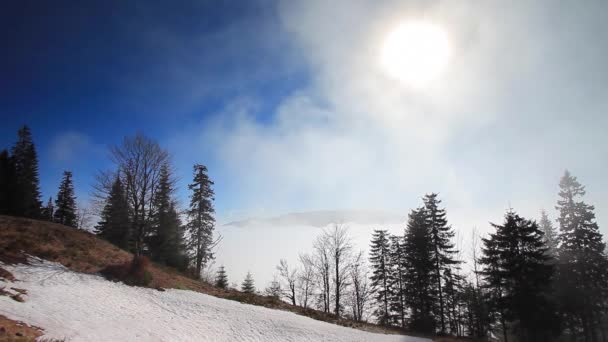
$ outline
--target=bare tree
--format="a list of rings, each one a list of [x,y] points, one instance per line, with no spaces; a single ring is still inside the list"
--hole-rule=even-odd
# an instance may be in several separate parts
[[[324,232],[329,242],[329,249],[332,260],[333,271],[334,301],[334,314],[339,317],[342,308],[341,303],[341,297],[343,292],[348,285],[348,274],[352,261],[352,245],[350,237],[348,235],[348,228],[342,225],[336,224],[331,230]]]
[[[312,297],[314,289],[315,281],[315,266],[313,258],[308,254],[300,254],[299,258],[302,265],[301,272],[300,270],[298,278],[299,298],[299,302],[302,307],[308,308],[309,299]]]
[[[115,179],[117,173],[124,183],[132,218],[131,234],[134,252],[139,255],[144,251],[144,242],[150,230],[150,220],[153,208],[153,201],[157,188],[161,167],[169,162],[169,154],[154,141],[140,134],[133,137],[125,137],[121,145],[111,147],[111,159],[116,166],[116,172],[101,172],[97,178],[98,183],[95,187],[95,195],[98,206],[101,198],[105,198],[111,186],[111,182]]]
[[[325,231],[313,242],[313,255],[316,274],[318,279],[317,283],[320,289],[320,293],[319,295],[322,302],[321,306],[324,312],[330,312],[331,281],[330,279],[331,267],[331,262],[332,258],[331,253],[331,246],[330,235]]]
[[[352,311],[354,321],[364,321],[364,315],[371,293],[368,282],[369,274],[365,260],[365,256],[363,251],[360,251],[354,258],[351,266],[349,272],[350,281],[352,282],[352,288],[350,292],[350,300]]]
[[[91,227],[92,219],[92,214],[91,209],[87,206],[83,204],[79,204],[77,208],[78,208],[76,213],[77,227],[78,229],[82,229],[89,230]]]
[[[296,306],[296,283],[298,279],[298,269],[290,269],[286,260],[281,258],[279,265],[277,267],[279,274],[285,283],[286,283],[287,287],[284,292],[287,299],[291,301],[292,305]]]

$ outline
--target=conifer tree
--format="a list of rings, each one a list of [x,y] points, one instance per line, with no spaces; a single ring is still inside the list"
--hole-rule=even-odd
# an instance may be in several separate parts
[[[215,286],[219,288],[226,289],[228,286],[228,279],[225,270],[224,266],[220,266],[217,272],[215,280]]]
[[[13,183],[14,188],[11,197],[12,207],[11,214],[17,216],[22,216],[32,218],[39,218],[41,215],[41,208],[42,206],[40,198],[38,166],[37,154],[30,130],[27,126],[23,126],[18,132],[18,139],[12,150],[11,162],[14,174]]]
[[[389,259],[390,270],[390,282],[389,286],[391,289],[390,309],[394,314],[394,322],[404,328],[406,323],[406,308],[405,299],[406,295],[405,291],[406,283],[406,263],[403,237],[392,235],[390,238]]]
[[[180,269],[186,269],[186,264],[182,228],[182,224],[178,214],[175,208],[176,204],[172,197],[174,190],[172,177],[168,163],[165,163],[161,168],[158,187],[153,202],[153,213],[151,217],[152,230],[151,235],[148,239],[148,243],[151,256],[155,261]]]
[[[404,245],[404,252],[406,259],[406,299],[410,312],[410,330],[426,333],[435,333],[436,321],[433,313],[436,300],[436,292],[433,290],[435,265],[432,258],[434,251],[434,246],[432,242],[432,233],[427,221],[424,207],[412,211],[409,215],[405,234]]]
[[[585,341],[598,341],[598,333],[601,317],[608,312],[605,300],[597,300],[608,296],[608,258],[605,252],[605,245],[595,219],[594,206],[587,204],[580,199],[585,195],[585,188],[578,182],[576,178],[566,171],[559,184],[560,188],[559,197],[556,208],[559,212],[560,244],[558,255],[559,275],[557,284],[560,301],[565,318],[565,323],[571,335],[582,335]]]
[[[453,257],[456,251],[451,240],[454,236],[454,232],[447,222],[445,209],[438,208],[441,202],[437,197],[437,194],[432,193],[424,197],[424,204],[425,208],[424,212],[428,226],[431,232],[433,248],[432,260],[434,265],[434,282],[435,290],[438,295],[438,312],[440,327],[440,333],[446,334],[446,308],[444,294],[443,274],[459,262]]]
[[[189,249],[194,256],[196,276],[200,278],[201,270],[208,261],[214,257],[211,250],[213,246],[213,232],[215,223],[213,203],[214,197],[214,192],[212,188],[213,183],[207,175],[207,169],[204,165],[196,164],[194,167],[194,180],[188,187],[192,192],[190,199],[190,205],[187,213],[189,220],[187,227],[190,237],[188,244]]]
[[[255,289],[254,282],[253,278],[250,272],[248,272],[244,280],[241,285],[241,291],[245,293],[251,294],[255,293]]]
[[[76,201],[72,178],[72,173],[69,171],[64,171],[63,176],[55,202],[54,222],[56,222],[68,226],[76,228],[77,227],[76,210]]]
[[[11,213],[11,198],[12,188],[14,173],[12,169],[12,165],[10,156],[7,150],[2,150],[0,153],[0,215],[5,215]]]
[[[503,225],[491,224],[497,230],[487,239],[483,239],[484,246],[482,250],[483,256],[479,262],[485,267],[482,273],[487,285],[500,292],[493,300],[493,310],[499,313],[505,341],[507,340],[507,325],[512,327],[512,333],[518,337],[519,341],[552,341],[555,336],[554,329],[557,324],[554,305],[549,300],[552,290],[551,283],[554,272],[554,266],[548,262],[547,249],[543,240],[543,234],[534,221],[526,220],[512,211],[507,211]]]
[[[53,222],[54,218],[54,207],[52,197],[49,197],[49,199],[46,206],[42,208],[42,216],[41,218],[47,221],[52,222]]]
[[[391,320],[389,304],[391,299],[390,278],[390,244],[389,235],[386,230],[374,230],[371,241],[370,258],[370,263],[372,274],[370,278],[371,282],[371,290],[377,304],[377,307],[374,313],[379,320],[380,324],[385,325],[389,325]]]
[[[559,242],[559,237],[557,232],[551,221],[548,216],[545,210],[541,210],[541,218],[539,222],[539,226],[541,230],[544,234],[544,240],[546,245],[548,249],[548,255],[553,258],[557,257],[558,246]]]
[[[126,197],[125,191],[120,177],[116,176],[101,214],[101,219],[96,228],[96,234],[102,238],[123,249],[129,250],[130,233],[131,225],[129,217],[129,206]]]

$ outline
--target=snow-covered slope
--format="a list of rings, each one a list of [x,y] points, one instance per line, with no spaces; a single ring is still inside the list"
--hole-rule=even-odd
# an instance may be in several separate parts
[[[374,334],[318,321],[288,312],[244,304],[185,290],[169,290],[162,292],[151,289],[131,287],[118,283],[109,282],[98,276],[72,272],[58,264],[42,261],[35,261],[28,265],[1,265],[19,279],[14,283],[0,283],[0,287],[14,287],[26,289],[28,293],[24,304],[0,295],[0,314],[45,329],[45,337],[64,338],[68,341],[340,341],[419,342],[431,340],[407,336]]]

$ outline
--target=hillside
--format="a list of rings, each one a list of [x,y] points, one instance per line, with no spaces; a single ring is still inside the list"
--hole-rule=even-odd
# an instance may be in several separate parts
[[[179,296],[170,298],[184,302],[201,301],[201,310],[213,310],[211,302],[217,299],[192,293],[191,291],[226,299],[292,312],[296,314],[376,333],[397,333],[372,324],[353,323],[347,320],[338,320],[333,316],[313,310],[296,307],[269,297],[245,294],[234,290],[222,290],[184,276],[171,269],[152,264],[150,271],[152,275],[151,289],[135,288],[107,281],[95,274],[108,266],[125,263],[131,260],[132,255],[98,238],[90,233],[52,223],[20,218],[0,216],[0,261],[5,269],[14,275],[18,282],[24,280],[18,287],[28,290],[27,301],[48,296],[67,300],[85,292],[93,285],[105,288],[98,298],[104,298],[123,295],[130,298],[137,294],[145,294],[140,303],[133,299],[137,307],[158,303],[158,296]],[[46,328],[40,321],[28,322],[28,318],[44,318],[44,312],[36,313],[43,316],[37,316],[30,313],[19,316],[6,309],[0,313],[8,317]],[[37,286],[44,272],[52,272],[52,279],[47,281],[43,287]],[[47,261],[28,266],[27,254]],[[188,314],[169,309],[169,316],[162,318],[171,320],[175,317]],[[21,304],[5,296],[0,296],[0,300],[17,306]],[[291,330],[296,329],[298,319],[292,319],[286,329]],[[129,306],[120,310],[116,308],[109,308],[121,314],[129,315]],[[241,304],[223,301],[220,307],[230,307]],[[42,289],[50,286],[59,292],[41,293]],[[78,301],[77,306],[85,306],[91,309],[91,303]],[[91,312],[82,312],[83,316],[90,316]],[[282,317],[286,314],[274,313],[277,317]],[[154,289],[176,289],[165,291],[158,291]],[[60,321],[55,323],[61,325],[65,322]],[[108,292],[110,288],[118,292]],[[271,315],[269,311],[262,316]],[[204,318],[197,317],[198,322]],[[130,322],[134,325],[138,320]]]

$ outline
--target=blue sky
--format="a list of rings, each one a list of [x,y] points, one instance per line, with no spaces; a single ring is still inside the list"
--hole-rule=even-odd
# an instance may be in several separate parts
[[[73,169],[79,196],[86,199],[96,171],[108,167],[107,146],[118,143],[123,136],[141,132],[157,140],[172,153],[180,183],[180,199],[185,205],[192,163],[206,163],[216,184],[218,214],[225,220],[306,210],[360,208],[404,212],[418,205],[424,192],[440,192],[455,226],[464,230],[474,226],[486,229],[488,221],[498,221],[509,206],[530,217],[538,217],[540,209],[547,208],[552,216],[562,170],[569,168],[588,189],[588,201],[597,206],[598,221],[605,233],[608,225],[608,143],[604,134],[608,125],[608,69],[604,60],[608,52],[608,23],[604,18],[608,5],[602,1],[556,3],[552,1],[529,2],[421,1],[194,1],[177,3],[168,1],[32,2],[15,2],[0,11],[1,60],[0,65],[0,146],[10,146],[21,123],[31,125],[39,151],[44,196],[54,195],[63,168]],[[424,90],[408,88],[385,75],[377,65],[383,38],[400,22],[424,19],[446,30],[451,48],[451,58],[442,75]]]

